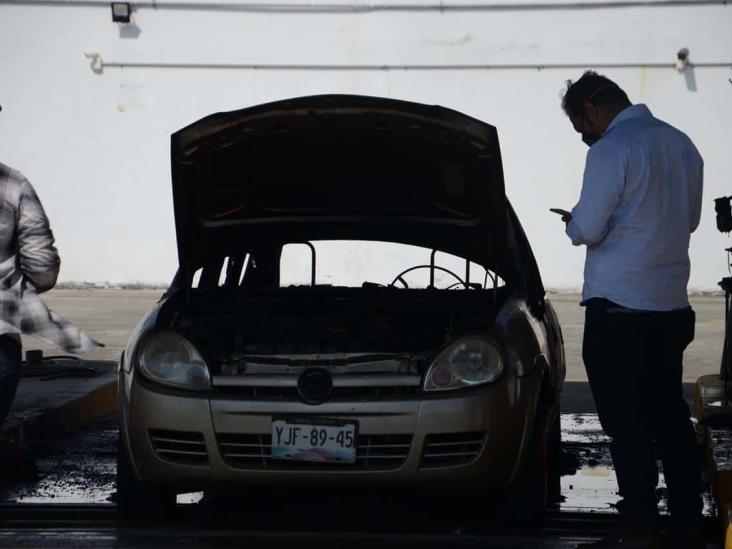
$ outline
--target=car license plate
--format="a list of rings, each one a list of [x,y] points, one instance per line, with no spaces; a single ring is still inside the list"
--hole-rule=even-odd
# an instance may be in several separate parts
[[[354,464],[356,459],[357,422],[340,420],[328,418],[273,418],[272,427],[272,440],[271,455],[273,459],[299,461]]]

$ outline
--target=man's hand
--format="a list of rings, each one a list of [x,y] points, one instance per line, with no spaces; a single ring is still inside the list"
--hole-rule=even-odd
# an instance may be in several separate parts
[[[569,211],[557,208],[550,208],[549,212],[555,213],[562,216],[561,217],[563,222],[568,223],[572,220],[572,216],[570,212]]]

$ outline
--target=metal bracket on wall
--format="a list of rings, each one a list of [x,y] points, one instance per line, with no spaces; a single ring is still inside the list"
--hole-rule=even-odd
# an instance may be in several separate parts
[[[90,65],[91,69],[97,74],[103,73],[104,63],[101,54],[96,52],[85,52],[84,54],[86,58],[91,60]]]

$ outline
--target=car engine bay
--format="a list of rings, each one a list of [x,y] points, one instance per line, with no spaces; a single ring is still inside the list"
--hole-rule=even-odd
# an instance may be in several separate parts
[[[206,359],[214,373],[243,373],[233,365],[251,361],[251,357],[257,357],[257,363],[285,366],[303,365],[315,360],[322,364],[324,360],[332,362],[334,366],[370,362],[372,358],[386,355],[431,356],[449,341],[464,335],[488,330],[507,295],[506,289],[461,291],[429,289],[365,288],[349,288],[316,286],[232,291],[221,289],[190,293],[189,299],[173,317],[171,328],[192,342]],[[406,361],[404,368],[415,369],[414,361]]]

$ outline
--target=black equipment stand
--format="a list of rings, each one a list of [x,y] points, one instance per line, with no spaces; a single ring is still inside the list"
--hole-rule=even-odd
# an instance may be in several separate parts
[[[724,383],[724,389],[723,404],[725,408],[729,406],[729,381],[731,365],[730,364],[730,336],[729,332],[730,312],[730,304],[732,292],[732,277],[726,277],[721,280],[719,285],[725,293],[725,324],[724,341],[721,365],[720,370],[720,375]]]
[[[719,285],[725,293],[725,321],[724,340],[722,356],[720,368],[720,377],[723,383],[723,393],[721,405],[716,411],[706,416],[703,423],[712,427],[723,427],[732,428],[732,406],[730,406],[729,389],[729,380],[732,373],[732,353],[730,352],[731,338],[730,322],[732,319],[730,312],[730,305],[732,301],[732,277],[725,277],[719,283]],[[725,249],[729,254],[732,253],[732,248]]]

